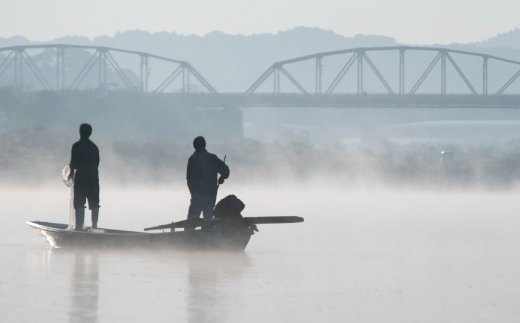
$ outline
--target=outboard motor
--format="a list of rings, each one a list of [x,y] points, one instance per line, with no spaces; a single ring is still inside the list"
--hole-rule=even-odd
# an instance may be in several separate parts
[[[245,209],[245,204],[239,199],[234,195],[228,195],[228,196],[219,201],[214,208],[213,213],[215,218],[242,218],[241,212]]]
[[[241,214],[245,207],[244,203],[234,195],[229,195],[217,203],[213,211],[214,217],[221,219],[244,218]],[[231,235],[234,233],[240,233],[249,235],[254,234],[254,231],[258,232],[257,226],[255,224],[233,223],[234,224],[229,223],[222,227],[222,233],[225,235]]]

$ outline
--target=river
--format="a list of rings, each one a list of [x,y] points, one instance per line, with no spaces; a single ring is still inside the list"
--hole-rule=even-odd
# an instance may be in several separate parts
[[[518,192],[448,191],[408,190],[396,191],[386,188],[358,189],[322,184],[308,185],[268,185],[264,187],[235,187],[227,183],[219,191],[220,196],[235,193],[246,203],[245,216],[299,215],[305,218],[305,223],[261,226],[244,253],[217,253],[141,250],[78,250],[52,249],[23,222],[36,219],[54,222],[67,222],[69,190],[63,186],[19,187],[1,187],[0,241],[0,322],[339,322],[515,322],[520,316],[520,249]],[[100,227],[136,230],[181,219],[186,215],[189,197],[185,189],[170,187],[102,187],[101,198]]]

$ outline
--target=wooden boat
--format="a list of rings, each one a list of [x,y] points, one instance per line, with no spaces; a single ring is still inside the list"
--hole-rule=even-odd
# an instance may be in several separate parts
[[[257,229],[255,224],[280,223],[292,223],[303,222],[303,218],[297,217],[259,217],[257,218],[236,218],[207,220],[199,219],[186,220],[155,227],[145,229],[145,231],[184,228],[188,228],[192,230],[153,233],[117,230],[100,228],[92,230],[81,231],[67,230],[68,224],[32,221],[26,223],[31,227],[53,247],[58,248],[83,247],[105,247],[156,248],[160,247],[182,249],[219,250],[244,251],[251,237]]]

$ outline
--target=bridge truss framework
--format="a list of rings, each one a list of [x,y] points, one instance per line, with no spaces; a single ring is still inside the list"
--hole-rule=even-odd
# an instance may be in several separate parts
[[[5,76],[9,67],[14,65],[14,86],[21,89],[24,83],[23,72],[24,66],[29,69],[43,88],[49,90],[77,89],[92,70],[97,66],[98,82],[99,86],[107,83],[107,70],[110,66],[122,81],[128,90],[134,92],[163,92],[175,79],[182,77],[182,92],[190,92],[190,77],[194,76],[209,93],[217,93],[210,83],[188,62],[159,56],[143,52],[99,46],[90,46],[55,44],[16,46],[0,48],[0,53],[7,53],[6,57],[0,64],[0,79]],[[79,73],[73,77],[73,81],[66,85],[65,78],[66,68],[65,51],[72,48],[94,51]],[[56,72],[55,84],[52,84],[27,52],[31,49],[55,49]],[[150,59],[173,63],[175,68],[160,84],[157,88],[151,90],[149,85],[150,72],[149,63]],[[139,77],[139,85],[133,84],[114,56],[114,52],[140,56]]]
[[[487,96],[489,93],[489,61],[494,60],[520,66],[520,62],[485,54],[441,48],[429,47],[401,46],[393,46],[389,47],[375,47],[350,49],[319,53],[277,62],[270,67],[247,89],[246,93],[253,93],[273,75],[273,94],[281,94],[280,81],[282,74],[303,94],[310,94],[284,66],[304,61],[315,60],[314,82],[315,86],[314,94],[333,94],[335,89],[352,67],[356,66],[357,95],[364,94],[365,63],[371,69],[390,95],[414,95],[439,62],[441,75],[439,87],[441,96],[447,95],[447,65],[451,64],[473,95],[482,95]],[[405,88],[405,64],[407,51],[425,51],[437,53],[408,93]],[[399,55],[398,89],[394,91],[367,53],[382,51],[398,51]],[[480,57],[482,61],[482,91],[477,91],[466,75],[453,58],[451,54],[459,54]],[[326,89],[323,86],[323,67],[322,58],[345,54],[352,54]],[[520,75],[520,69],[514,75],[504,83],[494,95],[502,95]]]
[[[107,83],[107,71],[110,67],[122,81],[128,91],[136,93],[161,93],[176,79],[182,79],[182,88],[180,93],[168,94],[182,106],[188,105],[206,107],[227,106],[240,107],[273,106],[313,107],[402,106],[431,107],[435,106],[486,107],[496,106],[519,108],[520,104],[520,93],[510,94],[503,93],[520,77],[520,69],[493,93],[489,92],[489,62],[493,60],[510,64],[515,68],[520,68],[520,62],[485,54],[441,48],[404,46],[359,48],[320,53],[277,62],[270,67],[243,93],[218,93],[208,81],[188,62],[142,52],[99,46],[90,46],[55,44],[16,46],[0,48],[0,53],[6,53],[4,60],[0,62],[0,80],[5,77],[10,66],[14,72],[14,85],[21,89],[24,83],[24,69],[28,68],[45,90],[78,89],[87,76],[93,73],[97,74],[99,86]],[[433,52],[435,56],[410,89],[405,89],[405,67],[407,51],[424,51]],[[393,88],[370,57],[369,52],[397,51],[399,62],[398,80],[392,84],[398,84],[397,89]],[[478,91],[451,55],[460,54],[480,58],[482,63],[481,75],[482,79],[482,87]],[[307,91],[285,67],[303,61],[314,61],[314,92]],[[35,49],[45,50],[50,49],[55,51],[55,76],[49,82],[49,74],[45,75],[27,51]],[[67,62],[65,52],[70,49],[82,49],[90,51],[90,56],[77,75],[67,75]],[[349,55],[331,83],[324,85],[323,70],[323,58],[337,55]],[[139,80],[138,85],[130,80],[113,54],[120,53],[138,56],[139,62],[137,67]],[[150,60],[164,61],[172,64],[171,72],[153,90],[150,85]],[[450,63],[469,90],[471,94],[459,94],[447,93],[447,68]],[[426,94],[417,92],[425,80],[439,64],[440,76],[439,92]],[[386,89],[386,93],[366,94],[364,90],[364,80],[367,66]],[[356,74],[356,93],[351,94],[334,92],[347,73],[353,70]],[[300,93],[282,93],[280,83],[281,77],[285,77],[298,89]],[[256,93],[254,92],[272,76],[273,80],[273,93]],[[190,88],[192,76],[200,83],[207,93],[193,93]]]

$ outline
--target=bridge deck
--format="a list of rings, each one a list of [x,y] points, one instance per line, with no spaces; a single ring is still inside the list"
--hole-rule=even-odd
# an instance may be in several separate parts
[[[198,93],[180,93],[165,94],[178,106],[209,107],[239,107],[243,108],[254,107],[334,107],[339,108],[368,107],[379,107],[442,108],[472,108],[476,107],[487,108],[520,108],[520,95],[471,95],[467,94],[453,95],[418,94],[414,95],[403,95],[375,94],[358,96],[354,94],[323,94],[319,95],[309,94],[247,94],[225,93],[216,94]]]

